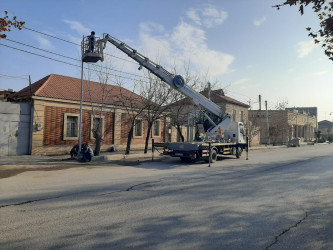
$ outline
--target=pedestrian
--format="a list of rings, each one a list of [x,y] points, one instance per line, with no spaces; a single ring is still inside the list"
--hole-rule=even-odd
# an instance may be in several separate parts
[[[72,159],[76,157],[77,157],[79,149],[79,147],[77,143],[75,146],[74,145],[70,152],[71,157]]]
[[[95,40],[95,33],[96,32],[92,31],[90,36],[88,36],[89,42],[89,44],[90,52],[94,53],[92,52],[94,52]]]
[[[84,162],[88,161],[92,161],[91,160],[93,156],[93,151],[89,145],[88,141],[87,143],[82,146],[83,160]]]

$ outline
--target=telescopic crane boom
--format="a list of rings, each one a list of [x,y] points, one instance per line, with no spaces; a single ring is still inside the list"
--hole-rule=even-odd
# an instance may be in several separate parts
[[[102,42],[104,42],[104,49],[107,41],[109,42],[126,54],[134,60],[139,63],[140,67],[146,67],[145,68],[175,89],[182,93],[184,95],[192,99],[195,105],[201,106],[215,115],[221,119],[225,118],[226,114],[221,111],[220,107],[201,94],[197,92],[185,84],[185,82],[182,76],[173,74],[164,69],[164,68],[138,52],[126,44],[111,36],[105,33],[103,36]]]

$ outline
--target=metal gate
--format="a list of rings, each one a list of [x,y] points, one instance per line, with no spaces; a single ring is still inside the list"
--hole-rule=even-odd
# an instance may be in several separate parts
[[[7,155],[18,155],[29,154],[30,140],[30,104],[18,104],[2,102],[0,106],[0,155],[4,156]]]

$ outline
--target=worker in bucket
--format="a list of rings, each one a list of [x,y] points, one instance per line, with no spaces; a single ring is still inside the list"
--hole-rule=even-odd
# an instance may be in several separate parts
[[[96,32],[92,31],[90,36],[88,36],[89,44],[89,48],[91,52],[94,52],[95,42],[95,33]]]

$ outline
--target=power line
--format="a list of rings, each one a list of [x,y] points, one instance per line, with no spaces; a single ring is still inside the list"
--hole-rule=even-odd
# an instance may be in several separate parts
[[[230,92],[234,93],[234,94],[243,96],[249,99],[250,99],[254,98],[249,96],[233,91],[231,90],[227,90]]]
[[[20,44],[24,46],[30,47],[34,49],[42,51],[58,56],[81,62],[81,60],[63,55],[49,51],[26,44],[20,42],[14,41],[10,39],[5,39],[7,40],[14,43]],[[65,42],[81,47],[81,45],[52,35],[27,27],[22,27],[25,29],[46,36]],[[76,65],[45,56],[31,52],[23,50],[17,48],[2,44],[0,44],[1,45],[27,53],[46,58],[47,59],[55,61],[73,66],[78,67],[82,67],[77,65]],[[236,96],[238,95],[245,96],[243,97],[236,97],[237,98],[246,101],[249,99],[256,99],[243,94],[238,93],[230,90],[227,91],[232,92],[235,94],[231,94],[231,96],[236,94]],[[121,73],[143,78],[149,79],[150,78],[130,73],[121,71],[113,69],[107,68],[106,69]],[[138,62],[134,62],[114,55],[104,53],[107,55],[121,60],[135,64]],[[137,80],[131,78],[125,77],[108,73],[107,74],[126,79],[131,80]],[[95,70],[90,69],[90,70],[98,72],[99,71]],[[247,99],[243,98],[246,97],[249,98]]]
[[[60,38],[55,36],[42,32],[29,28],[24,26],[23,28],[28,30],[31,31],[47,36],[51,37],[55,39],[56,39],[72,44],[80,46],[81,45],[76,43]]]
[[[81,61],[75,58],[70,57],[56,53],[46,50],[39,48],[38,48],[34,46],[19,42],[6,38],[8,39],[5,39],[11,42],[19,44],[25,46],[38,50],[46,52],[52,54],[62,57],[77,61]]]
[[[11,42],[15,43],[32,48],[38,50],[48,53],[58,56],[70,59],[76,61],[81,62],[81,60],[74,58],[63,55],[46,50],[39,48],[38,48],[34,46],[19,42],[9,39],[5,39]],[[135,74],[122,71],[114,69],[108,68],[106,68],[106,69],[117,72],[130,75],[148,79],[147,77],[142,76]]]
[[[21,76],[11,76],[3,74],[0,74],[0,77],[4,77],[11,78],[15,79],[28,80],[28,78],[24,78]]]
[[[38,31],[37,30],[26,27],[23,27],[23,28],[28,30],[34,32],[50,37],[58,40],[72,44],[77,46],[81,46],[81,45],[64,39],[42,32]],[[137,63],[120,57],[118,57],[114,55],[108,54],[104,54],[121,60],[135,64],[137,64]]]
[[[79,65],[74,64],[66,62],[49,57],[35,53],[28,51],[17,48],[0,43],[1,46],[3,46],[23,52],[37,56],[38,56],[51,60],[62,63],[72,66],[80,68],[82,67]],[[109,73],[105,73],[105,74],[117,77],[122,78],[129,80],[136,81],[137,79],[130,78],[122,76]],[[92,71],[99,72],[101,72],[100,71],[92,69],[86,67],[84,68]]]

